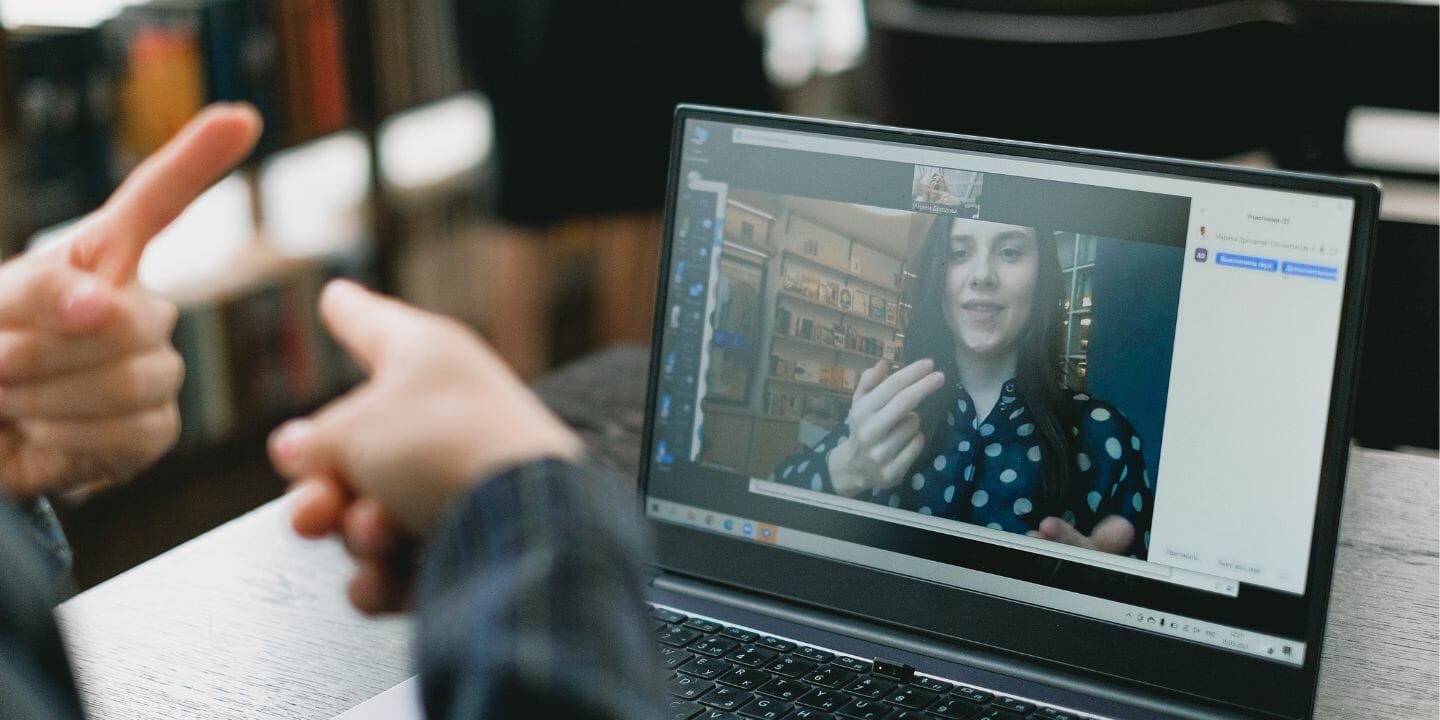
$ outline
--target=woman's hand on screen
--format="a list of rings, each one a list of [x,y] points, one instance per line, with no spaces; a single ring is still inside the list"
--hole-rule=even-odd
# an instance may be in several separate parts
[[[936,371],[932,360],[921,359],[891,374],[883,360],[862,373],[857,383],[848,420],[850,434],[826,456],[832,484],[838,494],[851,497],[866,489],[881,489],[893,487],[901,481],[905,472],[918,458],[925,445],[916,408],[927,397],[944,386],[944,374]]]
[[[1134,540],[1135,529],[1130,521],[1118,515],[1112,515],[1101,520],[1088,536],[1082,533],[1065,521],[1056,517],[1048,517],[1041,521],[1037,530],[1027,533],[1033,537],[1037,537],[1110,554],[1124,554]]]

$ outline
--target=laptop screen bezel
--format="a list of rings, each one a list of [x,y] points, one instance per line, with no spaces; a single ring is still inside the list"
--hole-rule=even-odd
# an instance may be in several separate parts
[[[908,143],[932,148],[1006,155],[1024,159],[1087,164],[1091,166],[1349,198],[1355,202],[1351,250],[1345,275],[1330,414],[1327,422],[1305,599],[1308,616],[1305,662],[1300,669],[1079,616],[828,559],[794,553],[652,519],[645,520],[656,543],[656,569],[858,617],[979,649],[986,649],[1180,697],[1282,717],[1307,717],[1313,706],[1335,552],[1363,316],[1363,305],[1380,191],[1369,183],[1286,172],[1251,170],[1197,162],[681,104],[676,110],[666,195],[665,232],[657,297],[667,297],[676,199],[679,191],[684,128],[688,120],[705,120],[858,139]],[[652,446],[664,321],[663,304],[657,303],[648,382],[642,448]],[[649,451],[641,453],[638,493],[643,510],[652,458]],[[935,607],[963,609],[938,617]]]

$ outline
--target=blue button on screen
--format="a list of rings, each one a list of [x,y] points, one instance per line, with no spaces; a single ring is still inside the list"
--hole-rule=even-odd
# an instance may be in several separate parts
[[[1272,259],[1226,253],[1216,253],[1216,265],[1249,269],[1268,272],[1276,272],[1278,263]]]
[[[1282,267],[1282,274],[1329,280],[1336,280],[1338,276],[1338,268],[1328,266],[1314,265],[1290,262],[1283,262]]]

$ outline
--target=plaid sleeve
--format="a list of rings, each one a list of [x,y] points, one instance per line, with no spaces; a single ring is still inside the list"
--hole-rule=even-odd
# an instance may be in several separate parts
[[[517,467],[484,482],[451,511],[432,541],[421,576],[418,649],[425,707],[430,718],[587,718],[611,720],[651,720],[659,716],[661,693],[656,648],[642,600],[642,531],[633,502],[612,472],[550,460]]]

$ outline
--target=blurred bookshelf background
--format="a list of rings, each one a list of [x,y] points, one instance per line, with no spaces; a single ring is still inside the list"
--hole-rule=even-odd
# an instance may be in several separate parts
[[[277,496],[285,489],[264,458],[264,439],[278,421],[318,407],[356,383],[360,373],[323,331],[314,308],[319,291],[330,277],[350,277],[484,329],[485,240],[493,177],[491,116],[485,96],[463,87],[449,0],[0,0],[0,255],[6,259],[53,237],[101,203],[135,164],[166,141],[206,102],[244,99],[259,108],[267,126],[257,152],[239,170],[217,184],[150,245],[141,263],[140,282],[174,300],[182,310],[173,338],[188,368],[180,399],[183,429],[178,446],[143,476],[123,485],[88,487],[53,500],[76,550],[78,584],[85,588]],[[767,65],[788,110],[836,115],[836,77],[856,67],[865,43],[860,0],[753,3],[756,25],[767,34]],[[591,312],[574,286],[593,282],[583,239],[561,248],[569,305],[556,308],[557,323],[584,323]],[[556,363],[594,348],[585,328],[570,327]]]

